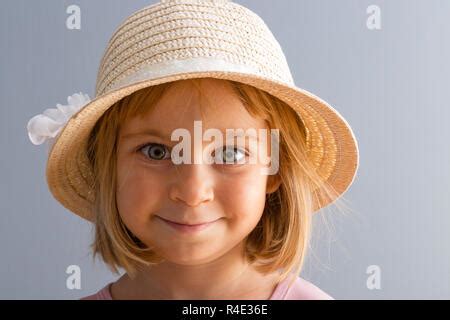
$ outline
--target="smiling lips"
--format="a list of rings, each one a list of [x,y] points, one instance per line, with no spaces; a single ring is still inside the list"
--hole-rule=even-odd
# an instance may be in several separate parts
[[[167,220],[161,217],[157,216],[159,218],[171,227],[175,229],[177,231],[184,233],[194,233],[203,230],[213,224],[216,220],[210,222],[198,224],[188,225],[190,224],[182,224]]]

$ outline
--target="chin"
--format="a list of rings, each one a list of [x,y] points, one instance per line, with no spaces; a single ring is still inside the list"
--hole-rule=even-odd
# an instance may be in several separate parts
[[[196,254],[191,252],[187,253],[186,252],[182,253],[177,254],[179,255],[174,256],[175,253],[176,255],[176,251],[175,250],[172,254],[164,256],[167,261],[175,264],[187,266],[193,266],[208,263],[220,257],[220,253],[219,255],[215,254],[205,255],[204,251],[200,253]]]

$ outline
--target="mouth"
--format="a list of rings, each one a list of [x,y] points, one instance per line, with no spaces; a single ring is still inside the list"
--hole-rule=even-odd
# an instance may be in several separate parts
[[[194,233],[198,232],[207,228],[220,219],[213,220],[215,221],[201,223],[193,224],[188,224],[180,223],[165,219],[159,216],[155,216],[164,222],[169,226],[175,230],[184,233]]]

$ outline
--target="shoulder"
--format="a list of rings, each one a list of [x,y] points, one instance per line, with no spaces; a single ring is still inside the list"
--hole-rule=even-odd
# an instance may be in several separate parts
[[[289,285],[291,281],[287,279],[280,283],[279,285],[277,298],[283,300],[335,300],[331,296],[310,282],[300,277],[296,277],[296,279],[290,287]]]
[[[111,294],[110,291],[110,287],[112,283],[110,283],[108,284],[100,290],[94,294],[80,298],[79,300],[112,300]]]

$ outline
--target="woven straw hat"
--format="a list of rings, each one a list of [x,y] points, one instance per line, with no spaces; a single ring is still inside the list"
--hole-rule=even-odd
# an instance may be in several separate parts
[[[107,109],[123,98],[143,88],[177,80],[208,77],[237,81],[263,90],[289,104],[301,117],[307,129],[307,139],[308,153],[320,176],[336,190],[339,196],[345,192],[354,180],[358,165],[358,151],[357,142],[350,127],[342,116],[324,101],[312,94],[295,86],[287,61],[281,47],[262,19],[247,8],[227,0],[163,0],[134,13],[121,24],[111,38],[105,51],[98,72],[95,98],[70,117],[52,144],[47,164],[47,180],[51,193],[65,207],[85,219],[93,221],[94,184],[93,173],[85,151],[89,134],[97,121]],[[315,204],[315,211],[337,199],[329,199],[325,202]]]

